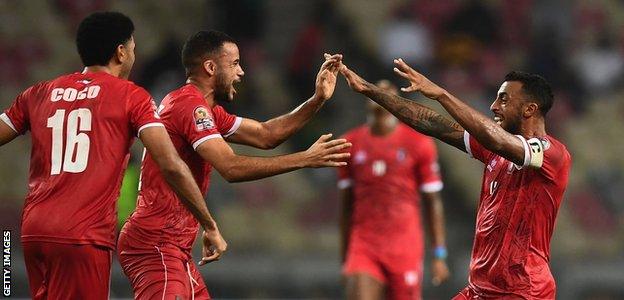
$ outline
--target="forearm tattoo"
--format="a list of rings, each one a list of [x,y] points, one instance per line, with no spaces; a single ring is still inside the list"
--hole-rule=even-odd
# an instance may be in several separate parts
[[[455,146],[459,146],[463,147],[463,133],[464,129],[457,122],[450,120],[431,109],[417,103],[401,97],[387,93],[377,88],[373,88],[369,91],[365,92],[365,95],[385,108],[407,125],[424,134],[435,137]]]

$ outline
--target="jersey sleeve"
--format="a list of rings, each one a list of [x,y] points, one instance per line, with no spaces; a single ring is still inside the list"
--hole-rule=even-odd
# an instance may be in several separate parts
[[[202,98],[190,97],[183,102],[174,113],[176,114],[175,121],[175,126],[184,139],[195,149],[204,142],[216,138],[223,138],[213,112]]]
[[[437,156],[437,150],[434,141],[430,138],[427,137],[422,139],[416,149],[417,153],[412,154],[419,159],[418,160],[415,167],[416,177],[418,181],[420,191],[426,193],[431,193],[440,191],[443,187],[443,183],[440,174],[440,169]]]
[[[488,163],[492,155],[495,155],[484,147],[466,131],[464,131],[464,143],[466,151],[470,156],[484,163]]]
[[[233,134],[241,126],[242,118],[228,113],[222,106],[216,105],[212,110],[215,122],[218,130],[223,137],[227,137]]]
[[[350,159],[347,165],[346,166],[342,166],[337,168],[337,175],[338,179],[337,186],[340,189],[345,189],[351,187],[353,183],[353,179],[351,173],[351,168],[352,164]],[[351,136],[347,134],[340,138],[344,138],[348,140],[346,141],[352,142],[352,140]],[[350,153],[351,149],[354,147],[350,147]],[[351,153],[351,157],[353,156],[353,153]]]
[[[538,169],[546,177],[551,180],[555,180],[558,173],[566,159],[570,159],[569,154],[561,144],[554,144],[543,138],[534,137],[527,140],[522,135],[515,135],[521,140],[524,150],[524,158],[522,166],[517,166],[523,168],[528,167]],[[485,163],[487,163],[490,158],[494,153],[486,149],[482,146],[466,131],[464,133],[464,141],[467,152],[473,157]]]
[[[525,158],[525,165],[539,169],[539,172],[551,181],[555,181],[560,173],[560,171],[565,162],[570,160],[570,156],[569,154],[563,145],[556,143],[552,143],[546,139],[542,138],[531,138],[525,142],[527,142],[529,148],[527,158]]]
[[[28,89],[16,97],[12,105],[1,114],[0,115],[0,119],[15,131],[19,134],[23,134],[30,129],[30,118],[28,108],[28,99],[32,98],[35,92],[36,86],[33,86]]]
[[[141,88],[135,87],[130,93],[128,101],[126,103],[126,108],[130,121],[131,125],[137,136],[138,136],[143,129],[156,126],[164,126],[161,121],[156,110],[156,106],[153,99],[148,92]]]

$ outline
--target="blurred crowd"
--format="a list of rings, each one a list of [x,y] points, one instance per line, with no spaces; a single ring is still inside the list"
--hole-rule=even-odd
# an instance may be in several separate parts
[[[73,38],[78,21],[94,10],[118,10],[134,18],[137,59],[131,79],[148,90],[157,101],[185,80],[179,54],[184,38],[200,29],[219,29],[238,39],[245,74],[234,103],[227,107],[233,114],[263,120],[288,111],[311,96],[323,52],[344,53],[344,62],[372,82],[385,77],[400,85],[405,84],[392,74],[392,59],[400,57],[446,89],[486,114],[505,74],[513,69],[542,74],[553,86],[556,101],[547,118],[547,132],[565,142],[574,159],[570,182],[560,211],[552,244],[552,265],[562,299],[606,299],[624,297],[624,198],[624,143],[620,142],[624,127],[624,2],[615,0],[579,1],[544,0],[484,1],[462,0],[404,0],[372,1],[362,0],[176,1],[53,0],[28,2],[0,1],[0,108],[5,109],[19,92],[38,81],[81,69]],[[210,289],[234,297],[336,297],[340,295],[337,212],[338,208],[334,169],[305,170],[251,183],[227,184],[216,174],[208,200],[231,247],[225,261],[257,256],[301,270],[292,276],[320,284],[312,288],[293,277],[289,288],[232,291],[233,282],[211,284],[211,278],[205,278]],[[428,299],[447,298],[465,284],[472,239],[482,166],[456,150],[438,143],[445,184],[444,194],[451,268],[455,271],[453,281],[438,291],[427,284],[425,294]],[[274,151],[272,155],[305,149],[325,132],[340,134],[365,121],[364,101],[340,80],[334,97],[300,133]],[[17,230],[28,170],[28,139],[19,139],[0,149],[0,225]],[[132,210],[134,188],[126,188],[120,210],[123,217]],[[255,262],[248,271],[271,275],[263,266],[288,274],[270,263]],[[127,181],[136,182],[142,147],[136,145],[134,165]],[[403,95],[441,111],[440,107],[416,95]],[[266,153],[242,147],[234,148],[241,153],[262,155]],[[302,262],[316,262],[308,270]],[[221,275],[228,269],[214,265]]]

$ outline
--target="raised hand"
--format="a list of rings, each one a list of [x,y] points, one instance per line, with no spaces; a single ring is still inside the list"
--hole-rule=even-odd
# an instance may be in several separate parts
[[[366,90],[372,84],[365,80],[357,74],[351,70],[345,65],[341,64],[340,72],[344,77],[346,79],[347,83],[352,90],[356,92],[360,93]]]
[[[326,53],[324,55],[325,61],[320,68],[316,78],[315,89],[315,96],[323,100],[327,100],[332,96],[335,89],[337,76],[338,72],[340,68],[343,55],[339,54],[330,55]]]
[[[303,152],[306,161],[305,166],[313,168],[328,167],[335,167],[344,166],[348,164],[343,160],[345,160],[350,157],[350,153],[344,151],[352,145],[345,139],[340,139],[330,140],[333,134],[325,134],[320,137],[309,149]]]
[[[208,263],[219,260],[222,255],[227,249],[227,242],[223,238],[220,233],[218,229],[208,231],[204,231],[202,235],[202,240],[203,244],[202,249],[202,259],[197,263],[201,266]]]
[[[394,72],[400,76],[406,79],[410,82],[410,86],[401,88],[401,91],[406,92],[414,92],[416,91],[421,93],[428,98],[436,100],[440,96],[445,93],[445,90],[440,87],[432,82],[427,78],[413,69],[400,58],[394,60],[395,65]]]

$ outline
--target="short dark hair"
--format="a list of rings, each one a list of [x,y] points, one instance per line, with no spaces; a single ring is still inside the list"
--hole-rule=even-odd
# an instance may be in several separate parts
[[[540,112],[544,116],[552,107],[554,99],[553,93],[549,83],[540,75],[517,71],[512,71],[505,76],[505,81],[513,81],[522,82],[522,91],[533,100],[538,102]]]
[[[236,43],[234,39],[228,35],[222,32],[214,30],[208,31],[203,30],[192,35],[185,43],[182,50],[182,63],[185,68],[187,76],[190,74],[195,67],[203,63],[207,56],[212,54],[221,49],[225,42]]]
[[[119,45],[124,44],[130,40],[134,31],[134,24],[130,18],[123,14],[118,12],[97,12],[90,15],[80,22],[77,32],[76,41],[77,49],[83,64],[86,66],[101,65],[107,65],[114,54]]]

